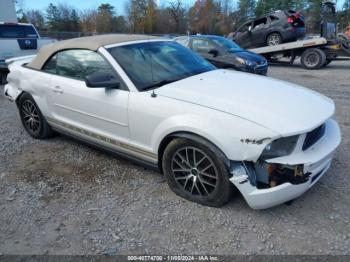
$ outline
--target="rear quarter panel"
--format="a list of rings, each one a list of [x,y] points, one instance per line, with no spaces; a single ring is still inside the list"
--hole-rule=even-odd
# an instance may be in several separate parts
[[[6,92],[16,101],[21,93],[26,92],[32,95],[35,101],[38,105],[43,114],[45,115],[49,114],[46,99],[46,93],[48,89],[50,82],[50,75],[37,70],[35,70],[28,68],[24,65],[27,61],[20,60],[10,64],[9,69],[10,71],[7,77],[8,84],[5,85],[4,92]]]

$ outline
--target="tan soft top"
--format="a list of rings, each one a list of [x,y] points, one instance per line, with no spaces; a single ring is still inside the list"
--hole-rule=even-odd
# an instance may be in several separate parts
[[[56,42],[45,46],[41,48],[38,54],[27,66],[34,69],[41,70],[46,61],[54,54],[59,51],[69,49],[86,49],[94,51],[97,51],[100,47],[108,45],[113,44],[131,41],[145,40],[154,39],[158,39],[158,37],[143,35],[119,34],[110,34],[106,35],[101,35],[85,37],[77,38]]]

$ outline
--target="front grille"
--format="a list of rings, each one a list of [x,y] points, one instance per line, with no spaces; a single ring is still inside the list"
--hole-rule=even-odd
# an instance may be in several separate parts
[[[308,149],[312,146],[318,141],[322,138],[325,132],[326,127],[325,124],[322,125],[312,131],[308,133],[307,133],[302,149],[304,151]]]
[[[256,67],[254,71],[256,74],[266,75],[268,70],[268,67],[266,66],[259,66],[261,67]]]
[[[257,62],[257,65],[265,65],[266,63],[266,61],[264,60],[260,60],[262,61]]]

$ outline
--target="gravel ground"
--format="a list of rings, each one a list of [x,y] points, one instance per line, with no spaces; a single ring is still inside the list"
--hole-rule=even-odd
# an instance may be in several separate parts
[[[5,254],[133,254],[137,253],[158,254],[261,254],[350,254],[350,185],[349,172],[350,78],[350,62],[334,62],[327,68],[316,71],[307,71],[297,66],[271,66],[270,76],[304,85],[334,99],[337,107],[336,117],[342,129],[343,141],[336,154],[331,170],[309,191],[290,205],[282,205],[268,210],[256,211],[249,208],[239,193],[235,194],[230,203],[219,209],[206,207],[181,199],[170,191],[161,174],[146,169],[128,161],[117,158],[62,136],[42,141],[32,139],[25,132],[20,123],[15,105],[0,95],[0,253]]]

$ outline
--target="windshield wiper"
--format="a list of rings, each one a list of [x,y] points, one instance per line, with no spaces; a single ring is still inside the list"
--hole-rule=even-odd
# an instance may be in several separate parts
[[[181,80],[182,79],[175,79],[171,80],[163,80],[156,83],[150,85],[143,88],[142,91],[150,90],[151,89],[158,88],[165,85]]]

